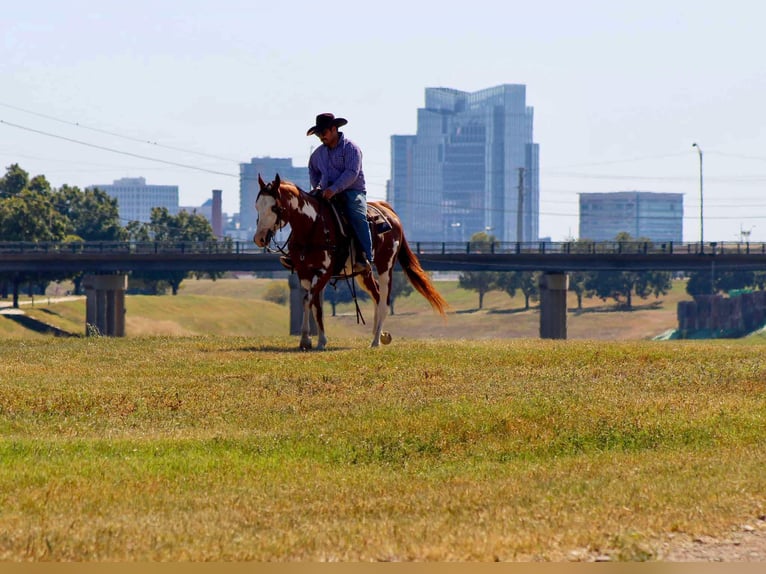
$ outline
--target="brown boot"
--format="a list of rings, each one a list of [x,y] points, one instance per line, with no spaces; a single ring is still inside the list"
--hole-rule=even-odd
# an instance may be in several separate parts
[[[294,268],[291,258],[288,256],[281,256],[279,259],[280,263],[288,270],[293,272]]]
[[[354,263],[352,274],[364,274],[372,270],[371,265],[367,258],[365,254],[361,253],[359,257]]]

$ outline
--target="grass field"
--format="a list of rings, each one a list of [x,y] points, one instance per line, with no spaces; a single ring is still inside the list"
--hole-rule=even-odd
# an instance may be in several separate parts
[[[606,554],[617,560],[661,559],[659,543],[669,536],[686,537],[723,532],[766,511],[766,367],[762,360],[763,338],[729,342],[662,342],[410,340],[371,352],[364,339],[335,339],[324,353],[296,353],[293,337],[224,337],[141,337],[121,339],[8,339],[0,349],[0,560],[560,560]]]
[[[681,283],[660,300],[640,301],[630,313],[599,301],[586,301],[583,311],[568,314],[570,341],[537,341],[539,311],[501,293],[490,293],[478,311],[476,295],[446,281],[438,286],[453,307],[445,323],[416,295],[398,300],[387,327],[395,335],[391,346],[371,351],[367,327],[356,324],[351,305],[339,307],[339,317],[328,318],[329,350],[322,353],[296,353],[297,338],[287,336],[288,308],[261,300],[268,280],[235,279],[220,281],[186,281],[178,297],[127,297],[127,339],[61,338],[33,334],[5,316],[0,321],[0,539],[0,560],[217,560],[469,560],[585,560],[603,554],[615,560],[660,560],[664,540],[724,533],[766,512],[766,367],[760,357],[766,342],[761,335],[734,341],[655,342],[644,340],[675,326],[675,303],[686,297]],[[84,300],[49,304],[42,298],[24,308],[28,315],[79,335],[84,329]]]

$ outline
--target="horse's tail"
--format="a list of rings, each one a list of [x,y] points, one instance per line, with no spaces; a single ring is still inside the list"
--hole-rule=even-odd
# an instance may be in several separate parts
[[[413,287],[429,302],[433,309],[446,318],[446,312],[449,308],[449,304],[436,289],[426,272],[422,268],[416,255],[410,248],[404,235],[402,234],[398,260]]]

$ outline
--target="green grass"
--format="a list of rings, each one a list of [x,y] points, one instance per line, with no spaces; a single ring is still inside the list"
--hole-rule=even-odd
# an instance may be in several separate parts
[[[765,512],[766,372],[762,339],[703,342],[661,342],[402,340],[372,352],[364,338],[335,338],[324,353],[296,353],[294,338],[230,336],[7,340],[0,352],[0,560],[562,560],[574,549],[631,560],[658,558],[659,542],[668,534],[695,536],[722,532]]]

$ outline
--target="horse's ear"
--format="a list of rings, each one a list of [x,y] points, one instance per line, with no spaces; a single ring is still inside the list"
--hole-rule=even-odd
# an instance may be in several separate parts
[[[281,180],[279,175],[278,172],[275,176],[274,185],[277,187],[279,187],[281,183]]]
[[[266,187],[266,185],[262,178],[260,172],[258,175],[258,180],[260,188],[262,189]]]

